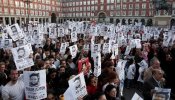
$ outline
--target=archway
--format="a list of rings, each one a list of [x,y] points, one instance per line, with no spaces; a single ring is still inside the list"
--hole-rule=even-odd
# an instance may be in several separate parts
[[[152,26],[153,24],[153,23],[152,19],[148,19],[147,22],[146,26]]]
[[[128,25],[132,24],[131,21],[133,20],[129,19],[128,20]]]
[[[126,25],[126,20],[124,19],[122,19],[122,25]]]
[[[120,21],[119,19],[116,19],[116,25],[121,22]]]
[[[141,19],[142,26],[143,25],[145,25],[145,19]]]
[[[106,14],[104,12],[100,12],[98,15],[98,22],[105,22]]]
[[[51,15],[51,23],[56,23],[56,15],[57,14],[53,13]]]
[[[138,23],[138,19],[135,19],[134,22],[135,23],[133,24]]]
[[[114,19],[112,18],[110,18],[110,23],[113,23],[114,21]]]

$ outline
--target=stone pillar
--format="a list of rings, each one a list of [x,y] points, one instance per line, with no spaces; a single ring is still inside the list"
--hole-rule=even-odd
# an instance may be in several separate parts
[[[3,17],[3,25],[6,25],[5,17]]]
[[[10,16],[9,19],[9,25],[12,25],[11,18]]]
[[[24,19],[24,24],[28,23],[26,21],[26,16]]]
[[[21,17],[19,17],[19,26],[23,25],[22,24]]]
[[[16,18],[17,17],[14,17],[15,25],[17,23]]]

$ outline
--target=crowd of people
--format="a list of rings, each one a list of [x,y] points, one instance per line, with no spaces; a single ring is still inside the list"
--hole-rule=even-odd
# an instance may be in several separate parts
[[[146,41],[141,41],[141,48],[132,48],[127,56],[125,52],[127,45],[121,45],[118,49],[118,55],[112,58],[112,53],[103,53],[101,50],[101,72],[100,76],[96,77],[93,73],[94,67],[94,60],[91,54],[91,49],[87,50],[89,51],[84,50],[84,45],[88,44],[90,48],[92,36],[85,37],[83,34],[78,34],[78,42],[71,42],[70,34],[66,35],[63,37],[58,37],[54,39],[49,37],[49,34],[44,34],[43,45],[44,46],[38,47],[34,44],[32,46],[33,54],[29,56],[34,60],[34,66],[28,67],[23,70],[30,71],[35,71],[45,69],[46,71],[47,93],[47,98],[44,100],[63,100],[63,95],[69,86],[68,82],[71,78],[80,73],[78,67],[78,61],[84,58],[89,58],[89,64],[86,64],[90,69],[87,74],[84,75],[88,94],[87,96],[78,98],[81,100],[119,100],[124,99],[123,94],[125,94],[121,88],[122,83],[125,88],[129,90],[133,88],[138,89],[143,95],[143,100],[151,100],[154,92],[154,87],[167,88],[171,88],[171,98],[174,98],[175,88],[175,82],[173,81],[173,77],[175,74],[175,43],[170,46],[163,46],[163,34],[166,32],[162,29],[157,40],[152,37]],[[25,100],[25,93],[24,84],[22,80],[21,75],[24,71],[17,71],[13,57],[13,56],[10,50],[1,48],[0,51],[0,91],[1,99],[6,100]],[[66,50],[64,54],[60,54],[61,43],[69,42],[69,47],[76,44],[78,48],[78,53],[77,51],[76,57],[73,58],[68,47],[67,46]],[[121,78],[120,71],[117,71],[118,63],[121,59],[126,61],[124,68],[124,80]],[[105,36],[96,36],[96,41],[94,42],[101,44],[108,42]],[[144,68],[139,65],[139,63],[143,60],[146,62],[148,66]],[[17,42],[13,41],[14,48]],[[49,33],[49,29],[46,31]],[[144,33],[138,33],[141,35]],[[137,29],[133,31],[138,31]],[[126,34],[130,34],[129,32]]]

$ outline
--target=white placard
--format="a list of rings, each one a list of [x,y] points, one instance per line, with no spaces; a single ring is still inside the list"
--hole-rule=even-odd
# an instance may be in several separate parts
[[[67,43],[61,43],[60,53],[63,54],[65,53],[67,47]]]
[[[85,81],[83,72],[79,74],[75,76],[75,77],[68,81],[69,85],[69,86],[71,89],[71,94],[73,94],[72,97],[73,95],[72,99],[75,100],[77,100],[80,96],[82,98],[87,95],[87,93]]]
[[[42,99],[47,98],[47,94],[46,79],[46,70],[42,70],[38,71],[24,71],[24,75],[25,91],[26,99],[34,100],[38,100]]]
[[[101,52],[100,54],[99,52],[95,54],[93,58],[94,60],[94,74],[97,78],[101,73]]]
[[[145,60],[143,60],[137,64],[139,65],[139,66],[144,68],[148,68],[148,64],[147,63]]]
[[[31,45],[25,45],[23,46],[22,46],[14,48],[11,49],[13,56],[15,64],[17,68],[17,70],[22,70],[26,68],[30,67],[34,65],[33,59],[31,58],[29,58],[29,57],[31,53],[31,48],[33,47],[28,47]]]
[[[18,24],[14,24],[12,25],[8,27],[7,26],[7,30],[10,36],[13,40],[14,41],[15,41],[24,37],[24,35]]]
[[[70,49],[70,53],[72,56],[72,58],[75,58],[77,54],[78,50],[77,45],[72,45],[74,46],[70,46],[69,49]]]
[[[71,40],[72,42],[76,42],[78,40],[77,37],[77,33],[75,32],[71,32]]]

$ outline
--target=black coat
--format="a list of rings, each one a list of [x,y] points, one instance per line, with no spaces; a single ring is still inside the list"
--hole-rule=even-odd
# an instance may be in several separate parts
[[[152,100],[151,90],[154,89],[156,88],[154,87],[160,87],[153,77],[151,77],[151,78],[144,82],[143,89],[144,87],[143,92],[144,100]]]

